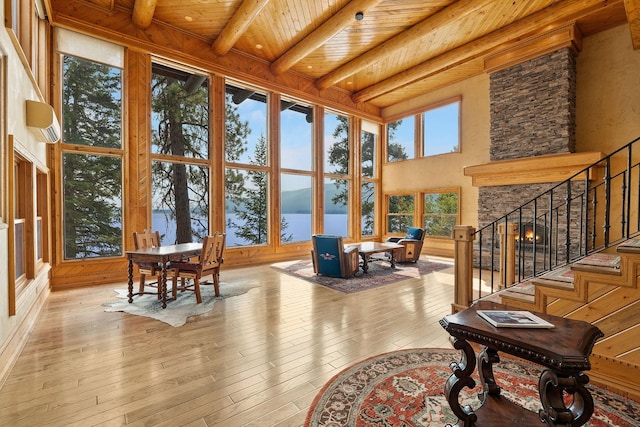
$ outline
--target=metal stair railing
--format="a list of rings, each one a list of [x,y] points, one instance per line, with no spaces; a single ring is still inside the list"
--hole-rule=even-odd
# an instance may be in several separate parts
[[[481,224],[478,230],[463,231],[466,226],[456,226],[460,239],[472,240],[472,249],[456,250],[456,271],[462,272],[465,266],[472,266],[474,274],[458,274],[456,278],[456,287],[467,286],[471,289],[457,289],[454,310],[467,306],[477,299],[571,263],[640,234],[640,136],[634,140],[598,161],[488,224]],[[470,254],[472,259],[461,259]]]

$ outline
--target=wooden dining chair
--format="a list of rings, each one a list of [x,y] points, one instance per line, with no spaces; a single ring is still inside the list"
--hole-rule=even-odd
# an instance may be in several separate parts
[[[161,279],[162,266],[157,263],[151,262],[139,262],[137,264],[140,276],[139,289],[139,293],[141,294],[145,293],[145,286],[155,287],[157,290],[158,298],[161,299],[161,289],[158,285]],[[160,246],[160,236],[158,231],[149,231],[145,230],[142,232],[133,232],[134,244],[136,250],[141,249],[145,249]],[[146,283],[147,276],[156,276],[156,281],[154,282]]]
[[[195,292],[197,303],[201,303],[202,299],[200,289],[200,280],[204,277],[211,275],[213,279],[213,283],[216,296],[220,296],[219,285],[219,280],[220,268],[223,262],[223,255],[225,247],[225,233],[217,232],[212,235],[204,237],[201,254],[196,261],[182,261],[172,262],[171,265],[175,273],[173,277],[173,289],[174,295],[177,295],[177,291],[191,290]],[[187,285],[185,279],[190,279],[194,282]],[[178,277],[181,281],[180,287],[178,287]]]

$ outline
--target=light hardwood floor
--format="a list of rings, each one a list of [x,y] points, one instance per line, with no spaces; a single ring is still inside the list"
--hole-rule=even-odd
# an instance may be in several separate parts
[[[344,294],[297,279],[265,265],[247,268],[222,270],[221,289],[238,286],[253,286],[247,293],[215,302],[212,312],[190,319],[185,326],[175,328],[155,320],[123,313],[105,313],[101,304],[115,299],[114,287],[127,286],[120,284],[52,292],[20,357],[0,390],[0,425],[23,426],[300,426],[315,395],[330,378],[351,364],[373,355],[399,349],[420,347],[451,348],[448,336],[437,321],[449,313],[453,295],[453,268],[355,294]],[[437,261],[452,261],[433,257]]]

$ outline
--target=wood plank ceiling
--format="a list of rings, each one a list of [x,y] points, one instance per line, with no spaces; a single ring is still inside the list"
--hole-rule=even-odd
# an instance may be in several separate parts
[[[225,63],[224,57],[234,54],[268,67],[267,81],[293,73],[307,80],[318,93],[334,87],[347,91],[354,103],[367,103],[378,108],[387,107],[435,89],[485,72],[485,59],[533,36],[571,25],[584,37],[628,22],[634,49],[640,49],[640,0],[372,0],[46,0],[51,24],[108,36],[115,40],[144,39],[146,43],[155,43],[158,28],[178,34],[199,40],[209,46],[212,62]],[[244,64],[242,72],[251,73],[251,65]],[[181,42],[187,51],[187,42]]]

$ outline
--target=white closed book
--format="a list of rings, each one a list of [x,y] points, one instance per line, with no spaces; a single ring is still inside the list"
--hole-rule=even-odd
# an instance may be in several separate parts
[[[516,311],[494,310],[478,310],[476,313],[491,324],[496,327],[527,328],[552,328],[555,326],[528,311]]]

